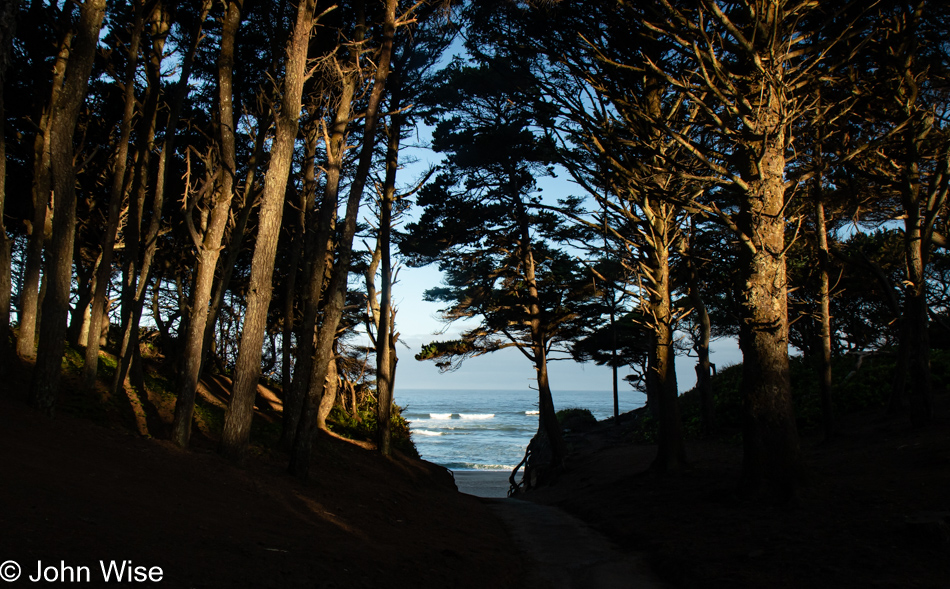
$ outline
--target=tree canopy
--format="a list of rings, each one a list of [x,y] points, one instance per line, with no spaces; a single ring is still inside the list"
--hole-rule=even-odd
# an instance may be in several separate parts
[[[231,372],[235,383],[219,451],[238,461],[248,452],[257,382],[270,375],[280,381],[284,407],[282,444],[297,476],[308,477],[314,436],[343,391],[376,390],[380,448],[387,454],[396,371],[395,266],[437,265],[445,279],[424,295],[443,304],[444,320],[472,319],[475,326],[450,341],[433,340],[415,356],[448,370],[471,357],[515,347],[536,370],[540,426],[529,450],[529,486],[555,478],[567,451],[555,416],[547,365],[553,354],[616,366],[637,364],[659,431],[656,471],[674,470],[686,463],[674,365],[690,349],[697,355],[697,385],[711,401],[709,347],[715,337],[737,337],[743,356],[743,488],[790,500],[804,479],[796,421],[790,398],[789,353],[802,352],[821,375],[824,434],[835,435],[833,357],[892,350],[899,360],[889,405],[922,427],[933,419],[930,347],[948,341],[947,198],[950,192],[949,7],[928,0],[828,3],[799,0],[663,0],[649,5],[605,0],[544,2],[258,1],[87,1],[4,3],[0,20],[3,144],[0,198],[0,355],[35,362],[30,402],[49,415],[55,414],[66,345],[84,350],[82,387],[145,393],[143,346],[158,345],[176,379],[172,440],[188,447],[200,374]],[[424,128],[431,130],[431,149],[444,158],[437,168],[408,175],[403,147]],[[355,370],[352,341],[367,326],[376,363]],[[103,349],[118,360],[108,384],[97,384]],[[539,188],[557,176],[560,194]],[[715,415],[703,412],[711,432]]]

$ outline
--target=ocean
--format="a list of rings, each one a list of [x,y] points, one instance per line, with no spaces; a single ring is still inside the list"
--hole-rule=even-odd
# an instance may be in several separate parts
[[[403,416],[409,420],[413,440],[422,458],[443,466],[453,471],[509,471],[522,460],[528,443],[538,428],[537,392],[533,390],[471,390],[397,389],[395,401],[403,410]],[[587,408],[600,420],[613,416],[612,391],[553,391],[555,410],[570,408]],[[645,395],[628,389],[620,391],[620,413],[644,406]]]

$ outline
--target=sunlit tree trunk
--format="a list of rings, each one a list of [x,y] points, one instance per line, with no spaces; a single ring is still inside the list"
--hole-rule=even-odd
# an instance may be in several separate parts
[[[221,454],[236,459],[242,457],[248,444],[253,413],[253,406],[261,369],[261,353],[268,309],[272,295],[272,279],[277,245],[283,213],[286,188],[292,162],[294,144],[298,133],[302,93],[305,79],[307,55],[316,4],[316,0],[301,0],[298,5],[296,20],[291,40],[288,46],[280,109],[276,116],[276,132],[271,148],[258,222],[257,240],[251,265],[250,282],[233,388],[225,418],[220,447]]]
[[[344,143],[358,77],[355,70],[344,75],[332,125],[326,140],[327,163],[324,191],[313,236],[307,239],[308,251],[313,245],[308,282],[302,300],[304,308],[297,334],[297,346],[292,383],[289,392],[285,395],[282,428],[281,446],[287,450],[293,448],[310,383],[314,349],[314,335],[318,314],[321,304],[328,266],[332,259],[332,238],[339,198],[339,191],[345,147]]]
[[[670,225],[672,207],[644,202],[642,207],[653,231],[645,238],[652,243],[647,264],[650,318],[654,341],[648,356],[647,386],[654,389],[659,402],[657,455],[652,465],[653,470],[664,472],[681,468],[686,462],[686,456],[678,400],[678,392],[675,371],[675,352],[673,346],[673,327],[672,286],[669,261],[670,239],[673,230]]]
[[[305,142],[302,175],[302,189],[298,195],[290,247],[290,258],[288,262],[283,289],[284,296],[281,356],[282,371],[281,376],[283,396],[285,403],[292,386],[292,372],[291,368],[293,361],[292,347],[296,315],[296,288],[301,260],[306,253],[305,234],[309,214],[313,209],[316,191],[316,164],[315,160],[319,137],[315,124],[306,125],[304,130]],[[312,260],[308,260],[304,267],[313,270]],[[304,270],[301,277],[307,281],[310,275]]]
[[[80,110],[84,102],[105,10],[105,0],[86,0],[81,7],[79,26],[66,68],[61,94],[54,98],[51,113],[50,161],[53,187],[56,195],[53,223],[53,235],[48,253],[47,270],[50,281],[50,290],[43,304],[43,320],[40,332],[40,341],[31,389],[32,404],[49,415],[53,414],[59,385],[61,360],[63,356],[72,272],[72,263],[76,218],[75,169],[73,140]]]
[[[816,230],[818,238],[819,252],[819,314],[820,328],[819,339],[820,343],[818,371],[824,435],[826,439],[834,438],[836,426],[832,393],[832,338],[831,315],[830,257],[824,205],[819,196],[815,206],[816,220]]]
[[[339,379],[338,366],[335,359],[329,363],[328,375],[316,414],[316,425],[318,429],[326,431],[328,429],[326,421],[336,401],[339,388]]]
[[[204,372],[216,344],[214,332],[222,305],[241,252],[251,214],[256,205],[257,193],[255,181],[259,164],[263,156],[267,137],[267,126],[265,115],[261,115],[254,151],[249,161],[243,192],[235,189],[233,208],[240,210],[232,228],[226,250],[227,254],[217,265],[219,277],[214,282],[204,330],[202,363],[199,374]]]
[[[223,24],[217,68],[219,101],[218,122],[220,137],[219,149],[221,162],[220,183],[213,195],[208,225],[203,236],[194,235],[197,257],[194,283],[186,325],[188,330],[179,338],[182,342],[182,359],[177,386],[178,393],[172,427],[172,441],[182,447],[187,447],[190,439],[196,391],[203,355],[204,334],[215,269],[220,251],[220,246],[228,219],[234,188],[234,176],[236,165],[233,102],[233,83],[235,40],[242,18],[243,0],[228,2]],[[185,215],[192,215],[188,209]]]
[[[743,481],[748,490],[758,490],[763,483],[767,483],[776,499],[796,494],[803,470],[798,435],[791,398],[788,351],[787,284],[785,261],[785,144],[784,97],[779,87],[764,82],[757,93],[758,117],[754,123],[761,139],[744,145],[748,160],[742,163],[749,176],[742,198],[736,225],[743,236],[739,281],[742,312],[739,343],[743,354],[743,371],[742,388],[745,410],[743,472]]]

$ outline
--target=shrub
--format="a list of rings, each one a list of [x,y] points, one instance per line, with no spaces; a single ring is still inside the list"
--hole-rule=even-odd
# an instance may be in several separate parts
[[[582,408],[567,408],[556,412],[556,417],[563,430],[580,431],[585,431],[596,425],[597,421],[589,409]]]
[[[358,419],[346,411],[338,404],[333,407],[327,419],[327,425],[335,433],[351,439],[375,440],[377,435],[376,399],[368,395],[368,399],[358,408]],[[407,456],[419,458],[419,454],[410,436],[410,422],[402,416],[402,408],[394,404],[391,415],[390,424],[392,435],[392,446]]]

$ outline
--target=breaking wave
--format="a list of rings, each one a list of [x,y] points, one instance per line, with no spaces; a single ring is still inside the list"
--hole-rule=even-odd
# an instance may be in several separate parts
[[[494,471],[513,471],[514,465],[483,464],[468,462],[454,462],[448,464],[447,468],[454,471],[463,470]]]
[[[464,414],[459,414],[460,419],[477,420],[493,419],[495,417],[495,413],[487,414],[466,414],[462,413]]]

